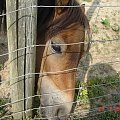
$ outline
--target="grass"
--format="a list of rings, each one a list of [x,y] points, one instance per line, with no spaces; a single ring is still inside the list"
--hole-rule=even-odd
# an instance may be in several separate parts
[[[96,26],[98,25],[93,25],[92,33],[93,32],[94,33],[98,33],[99,31],[98,27]]]
[[[90,109],[97,109],[91,114],[89,114],[91,117],[84,117],[78,120],[119,120],[120,116],[120,111],[116,111],[113,109],[117,106],[114,106],[115,103],[120,103],[120,95],[116,94],[111,94],[110,93],[111,90],[114,91],[118,89],[119,88],[120,90],[120,80],[119,75],[114,75],[116,76],[110,76],[103,78],[97,78],[97,77],[90,80],[86,83],[84,83],[78,82],[77,86],[82,86],[82,89],[76,98],[76,99],[80,101],[80,105],[82,106],[83,104],[83,111],[86,104],[90,104]],[[113,108],[111,112],[109,109],[110,104],[111,105],[114,105],[111,107]],[[105,109],[103,111],[99,111],[99,108],[102,107]],[[106,96],[104,96],[108,94],[110,94],[111,95]],[[77,118],[77,116],[73,116],[76,118]],[[90,115],[95,115],[93,116]],[[118,91],[119,93],[119,90]],[[120,105],[119,106],[120,108]]]
[[[39,108],[40,102],[39,97],[35,97],[34,100],[33,104],[34,102],[34,108]],[[35,114],[34,119],[36,118],[40,118],[40,115],[39,110],[34,110],[33,112],[34,116]]]
[[[101,24],[102,24],[107,28],[111,27],[110,26],[110,22],[109,18],[106,18],[101,20]]]
[[[4,65],[0,64],[0,70],[2,70],[3,66]]]
[[[90,80],[86,83],[80,82],[80,81],[78,82],[76,87],[82,86],[82,90],[78,92],[80,93],[78,94],[76,94],[76,98],[74,98],[78,101],[80,101],[80,103],[83,108],[83,110],[88,108],[86,107],[89,103],[91,109],[97,108],[95,112],[96,113],[88,114],[91,116],[80,118],[82,119],[78,118],[81,117],[76,115],[72,117],[76,120],[119,120],[120,114],[119,112],[115,112],[113,109],[113,111],[109,111],[108,107],[106,107],[104,112],[98,112],[100,106],[101,107],[111,103],[112,100],[112,103],[116,103],[120,102],[120,100],[119,96],[115,95],[112,96],[112,98],[108,97],[104,97],[105,94],[109,94],[109,89],[113,89],[113,90],[117,89],[120,85],[119,80],[120,80],[119,75],[114,75],[116,76],[110,76],[103,78],[97,78],[97,77]],[[5,108],[0,108],[0,117],[5,115]],[[4,99],[0,99],[0,106],[5,104],[7,101]],[[37,113],[35,117],[35,118],[39,118],[40,117],[38,113]],[[98,99],[89,99],[92,98],[96,98],[94,97],[99,97]],[[38,101],[37,97],[35,101]],[[105,84],[106,85],[101,85],[101,84]],[[101,95],[103,97],[100,97]]]
[[[111,27],[113,31],[118,32],[120,31],[120,25],[119,25],[116,23],[114,23]]]
[[[118,32],[120,31],[120,25],[116,23],[115,22],[112,26],[110,23],[110,19],[109,18],[105,18],[101,20],[101,23],[104,27],[105,25],[106,30],[107,29],[111,28],[113,31]],[[97,29],[95,25],[94,27],[94,30],[95,32],[99,30],[95,30]]]
[[[0,117],[4,116],[6,112],[5,109],[5,107],[0,107]],[[7,102],[5,99],[1,98],[0,99],[0,106],[6,104]]]

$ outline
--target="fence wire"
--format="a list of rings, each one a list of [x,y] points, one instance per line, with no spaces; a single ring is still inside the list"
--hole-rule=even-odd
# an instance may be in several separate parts
[[[42,8],[46,7],[44,8],[53,7],[51,8],[57,7],[55,8],[59,7],[57,8],[67,7],[71,7],[75,8],[76,7],[81,7],[79,6],[43,6],[45,5],[38,6],[32,5],[34,6],[30,6],[28,7],[22,8],[12,11],[8,12],[4,14],[1,14],[0,17],[6,16],[6,15],[15,13],[16,12],[24,10],[31,8],[39,8],[39,7],[41,8],[44,7]],[[84,7],[120,7],[120,4],[116,5],[104,5],[106,6],[102,5],[95,5],[91,6],[87,5]]]
[[[113,85],[120,85],[120,80],[118,76],[116,79],[117,80],[108,83],[96,84],[90,85],[86,85],[86,84],[82,86],[81,83],[79,86],[72,89],[68,89],[56,92],[43,94],[39,95],[36,95],[24,98],[25,99],[20,99],[16,101],[14,101],[0,105],[0,110],[9,107],[7,106],[11,106],[16,103],[33,98],[45,96],[50,96],[51,94],[55,94],[62,93],[75,90],[79,91],[80,95],[81,96],[85,96],[89,94],[87,93],[84,94],[80,91],[88,89],[86,90],[88,91],[91,87],[91,89],[94,88],[103,87]],[[115,107],[118,106],[118,109],[115,111],[116,110],[111,110],[119,114],[120,111],[120,100],[119,102],[109,103],[111,104],[100,105],[107,109],[100,111],[99,108],[99,107],[90,108],[86,110],[75,111],[72,113],[64,114],[73,118],[70,119],[78,119],[87,118],[88,120],[92,118],[89,118],[98,115],[103,114],[107,112],[111,112],[112,111],[108,109],[111,106]],[[4,81],[0,81],[0,85],[7,83],[14,79],[18,79],[19,78],[19,81],[16,82],[18,82],[24,80],[22,79],[20,81],[20,78],[24,78],[22,77],[28,76],[28,77],[32,75],[39,75],[39,77],[42,77],[50,75],[55,75],[62,74],[68,72],[74,72],[79,73],[79,71],[83,68],[89,68],[95,65],[93,64],[91,65],[82,65],[78,67],[80,68],[74,68],[58,71],[52,72],[34,73],[30,73],[16,77],[17,78],[9,78],[9,79]],[[10,113],[10,115],[6,115],[2,116],[0,115],[1,118],[0,119],[3,120],[7,118],[11,118],[13,115],[23,113],[27,113],[27,112],[36,110],[38,111],[41,109],[47,109],[47,108],[60,106],[69,103],[76,104],[80,104],[81,106],[81,99],[79,99],[72,102],[65,102],[58,104],[46,106],[44,107],[40,106],[39,108],[35,108],[17,112],[18,113]],[[84,43],[85,45],[89,44],[89,43],[93,45],[94,44],[105,43],[117,41],[120,41],[119,37],[118,39],[100,40],[93,40],[93,39],[89,42],[82,42],[66,44],[57,44],[61,46],[79,45]],[[79,6],[41,6],[43,5],[39,6],[32,5],[24,8],[22,8],[0,15],[0,17],[6,16],[6,15],[15,13],[15,12],[24,10],[32,8],[38,8],[45,7],[43,8],[52,7],[81,7]],[[20,51],[24,50],[28,48],[40,47],[44,47],[48,45],[39,44],[41,45],[34,45],[21,48],[17,49],[14,51],[6,53],[0,55],[0,58],[7,56],[18,51]],[[120,4],[110,5],[98,4],[100,5],[95,5],[91,6],[87,5],[84,7],[95,7],[99,8],[95,21],[98,19],[99,11],[100,13],[100,8],[108,7],[112,8],[116,7],[120,8]],[[89,97],[89,101],[93,100],[92,101],[94,102],[94,100],[106,97],[112,96],[114,94],[112,93],[108,93],[106,94],[94,97]],[[120,64],[120,60],[116,60],[112,61],[102,62],[104,64]],[[47,118],[37,117],[33,119],[37,120],[40,120],[57,118],[57,116],[52,116],[54,117],[45,117]],[[118,91],[114,93],[119,97],[118,99],[120,99],[120,95],[119,90]],[[31,54],[29,51],[27,54]],[[30,35],[30,33],[28,38],[29,40]],[[32,18],[32,14],[31,13],[31,18]],[[83,117],[82,114],[85,114]],[[65,117],[63,116],[58,116],[61,117]],[[8,86],[11,87],[12,85]],[[76,78],[79,79],[79,77]],[[85,104],[89,104],[89,102],[88,103]],[[48,46],[49,47],[50,43]],[[106,59],[108,58],[107,56]],[[31,20],[32,23],[32,19]],[[97,59],[97,56],[96,57]]]
[[[75,114],[75,115],[81,113],[85,113],[90,114],[86,116],[85,117],[88,117],[89,115],[89,117],[93,116],[105,113],[105,112],[109,112],[111,110],[99,111],[98,107],[92,109],[91,110],[90,108],[89,113],[87,112],[89,111],[83,110],[79,112],[70,113],[66,114],[63,116],[64,115],[59,116],[61,117],[65,117],[64,116],[67,115],[69,116]],[[5,116],[0,119],[2,119],[6,118],[11,117],[16,114],[24,113],[25,112],[26,113],[30,111],[37,110],[41,109],[39,108],[32,108],[34,109],[29,109],[25,111],[21,111],[16,113],[14,113],[10,115]],[[35,120],[39,119],[40,120],[41,119],[43,120],[46,119],[44,120],[49,119],[57,118],[57,116],[53,116],[55,117],[45,117],[35,118]],[[113,103],[115,104],[110,104],[103,106],[106,108],[108,108],[110,106],[118,106],[119,103]],[[117,112],[120,112],[120,109],[117,109]],[[82,117],[80,117],[79,115],[79,119],[82,118],[84,118]],[[98,112],[95,114],[93,114],[94,112]],[[75,103],[77,102],[73,102],[71,103]],[[52,106],[48,106],[46,107],[50,107]],[[57,106],[59,106],[58,104]],[[79,102],[80,102],[80,101],[79,100]],[[91,113],[92,113],[92,114],[91,115]]]
[[[0,82],[0,84],[10,82],[12,80],[18,79],[19,78],[20,79],[21,77],[21,80],[16,81],[19,82],[25,79],[22,79],[23,77],[33,75],[39,75],[39,77],[42,77],[51,75],[55,75],[62,74],[70,72],[79,72],[80,69],[81,71],[81,68],[86,68],[94,66],[94,63],[93,65],[89,65],[88,67],[88,65],[84,65],[83,67],[83,65],[78,67],[79,68],[73,68],[59,71],[51,72],[45,72],[41,73],[43,72],[39,73],[30,73],[16,77],[17,78],[11,78],[7,80]],[[112,64],[110,65],[115,64],[120,64],[120,61],[111,61],[113,62],[109,61],[111,62],[101,62],[104,64]],[[78,76],[77,78],[79,78]],[[77,70],[78,71],[76,71],[76,70]]]

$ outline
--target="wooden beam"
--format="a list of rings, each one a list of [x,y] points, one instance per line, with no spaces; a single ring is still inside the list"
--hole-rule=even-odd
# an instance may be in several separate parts
[[[32,99],[25,100],[27,99],[24,98],[32,96],[34,92],[34,75],[26,76],[25,75],[29,73],[34,73],[35,71],[35,48],[32,48],[27,46],[29,46],[34,45],[36,42],[36,32],[37,18],[36,20],[37,13],[36,8],[31,7],[29,6],[36,5],[37,5],[37,1],[35,0],[6,0],[7,16],[7,27],[8,45],[9,51],[10,71],[10,75],[11,81],[10,79],[11,91],[11,102],[13,102],[21,100],[20,102],[16,102],[15,104],[12,104],[12,111],[13,113],[20,112],[20,113],[13,115],[14,119],[22,119],[30,117],[32,117],[32,112],[27,112],[27,114],[26,115],[23,111],[27,110],[32,108]],[[23,10],[19,10],[10,14],[8,13],[11,11],[15,11],[16,9],[20,9],[23,8],[27,8]],[[24,48],[26,49],[18,50],[20,48]],[[24,47],[28,47],[29,48],[26,48]],[[14,51],[16,52],[11,52]]]
[[[24,73],[28,74],[31,73],[35,73],[35,65],[36,59],[35,61],[36,53],[36,47],[28,47],[29,46],[36,45],[36,41],[37,25],[37,8],[31,8],[31,10],[30,8],[28,12],[27,10],[27,15],[29,15],[29,17],[26,17],[26,35],[29,35],[25,38],[27,38],[26,46],[29,48],[26,49],[26,70],[25,68],[26,72]],[[27,98],[34,95],[35,79],[35,75],[31,74],[32,75],[26,76],[25,81],[25,97]],[[26,107],[25,105],[26,110],[31,109],[33,104],[33,97],[30,98],[25,101],[26,105]],[[28,2],[31,1],[31,0],[28,0],[27,5],[28,6],[37,5],[37,0],[32,0],[32,1],[32,3]],[[25,115],[30,116],[32,113],[32,111],[30,111],[25,113],[27,114]]]

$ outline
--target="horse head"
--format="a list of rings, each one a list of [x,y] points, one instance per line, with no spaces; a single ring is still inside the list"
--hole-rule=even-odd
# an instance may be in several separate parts
[[[38,94],[40,94],[41,112],[43,116],[43,117],[47,117],[47,119],[57,120],[57,119],[61,120],[65,120],[71,112],[74,100],[75,93],[76,75],[76,69],[81,58],[84,52],[84,45],[83,43],[85,39],[85,27],[88,22],[84,12],[81,7],[57,7],[53,8],[49,8],[49,14],[51,9],[51,15],[45,17],[43,24],[37,29],[41,29],[39,33],[38,32],[38,43],[42,43],[46,45],[45,46],[37,50],[37,55],[39,58],[37,57],[37,67],[40,67],[37,72],[40,72],[40,76],[38,78]],[[54,3],[49,5],[65,6],[64,5],[70,6],[74,6],[79,4],[74,0],[56,0],[52,2]],[[43,11],[45,11],[45,8],[43,8]],[[39,42],[40,41],[45,41],[43,42]]]

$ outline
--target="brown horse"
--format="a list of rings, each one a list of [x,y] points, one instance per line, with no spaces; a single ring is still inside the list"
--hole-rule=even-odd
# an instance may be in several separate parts
[[[36,80],[38,81],[38,93],[41,97],[40,98],[40,110],[42,114],[42,116],[48,119],[55,120],[63,120],[67,119],[68,116],[72,109],[75,93],[75,86],[76,82],[75,78],[76,74],[76,70],[71,68],[77,68],[79,61],[81,58],[84,52],[84,45],[83,43],[79,44],[73,44],[76,43],[84,42],[85,38],[85,29],[88,28],[89,30],[89,25],[86,17],[84,13],[84,9],[81,7],[42,7],[38,9],[38,25],[37,44],[44,44],[47,46],[43,47],[37,47],[36,69],[36,73],[41,73],[40,76],[36,76]],[[54,5],[64,6],[62,5],[71,6],[76,6],[79,4],[74,0],[41,0],[38,2],[40,6],[41,5],[56,6]]]
[[[70,113],[72,109],[75,93],[75,86],[76,82],[75,78],[76,74],[76,69],[72,68],[77,68],[79,61],[81,58],[84,52],[84,45],[83,43],[85,39],[85,29],[89,29],[89,26],[88,21],[84,13],[84,8],[80,7],[39,7],[38,9],[38,13],[37,38],[37,42],[38,46],[40,44],[44,46],[45,47],[37,47],[36,52],[36,72],[41,74],[40,75],[36,75],[36,84],[38,93],[41,97],[40,98],[40,109],[42,116],[48,119],[55,120],[63,120],[67,119],[67,118]],[[38,0],[38,5],[51,6],[75,6],[80,5],[74,0]],[[5,8],[5,1],[7,0],[0,0],[0,14],[2,13]],[[3,17],[0,17],[0,27],[2,22]],[[75,43],[81,43],[79,44],[73,44]],[[42,74],[45,73],[47,74]]]

